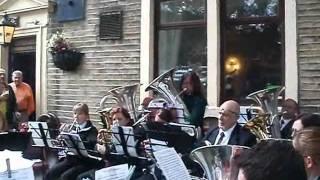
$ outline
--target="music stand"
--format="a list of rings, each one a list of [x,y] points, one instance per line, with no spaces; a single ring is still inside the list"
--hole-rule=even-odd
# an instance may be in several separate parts
[[[31,131],[33,142],[34,144],[31,146],[40,147],[49,147],[53,148],[52,139],[50,136],[48,126],[46,122],[28,122],[29,130]]]
[[[138,157],[138,155],[136,149],[136,145],[135,136],[133,130],[133,128],[128,126],[115,126],[113,127],[112,128],[112,142],[115,146],[115,151],[116,149],[117,154],[124,155],[131,157]]]
[[[80,134],[68,133],[63,132],[61,133],[60,134],[61,138],[64,140],[65,144],[66,145],[68,150],[68,154],[73,155],[78,155],[82,157],[86,158],[86,157],[98,160],[100,160],[103,158],[93,156],[89,154],[87,149],[85,147],[79,135]]]

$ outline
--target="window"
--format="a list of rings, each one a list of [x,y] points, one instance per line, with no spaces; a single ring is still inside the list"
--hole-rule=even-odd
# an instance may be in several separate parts
[[[155,21],[156,25],[155,32],[156,30],[155,45],[155,76],[156,76],[172,68],[178,67],[179,70],[175,73],[174,79],[176,82],[180,80],[181,75],[185,72],[193,70],[199,75],[204,86],[204,90],[206,90],[207,76],[207,51],[206,46],[207,42],[206,27],[206,0],[158,0],[155,5],[156,11],[156,17]]]
[[[243,105],[247,104],[246,96],[251,93],[265,88],[271,85],[284,85],[284,24],[283,17],[284,1],[276,0],[221,0],[221,9],[220,13],[221,21],[221,89],[221,101],[232,99],[238,100]]]

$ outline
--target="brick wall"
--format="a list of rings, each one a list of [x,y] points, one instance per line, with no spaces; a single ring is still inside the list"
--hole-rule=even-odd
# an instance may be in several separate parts
[[[121,0],[117,1],[113,0],[89,0],[86,5],[86,12],[85,19],[81,20],[62,23],[56,22],[54,14],[50,14],[49,24],[48,37],[58,29],[62,30],[66,37],[68,37],[73,45],[75,47],[85,54],[80,68],[74,72],[69,72],[63,71],[55,67],[50,54],[48,56],[48,110],[55,113],[64,121],[72,118],[72,106],[78,102],[83,102],[89,104],[91,119],[95,121],[99,119],[96,113],[99,101],[108,90],[115,87],[131,84],[139,83],[140,51],[140,0],[135,0],[125,1]],[[121,40],[99,40],[99,14],[104,11],[114,7],[121,7],[123,11],[123,35]]]
[[[299,100],[302,111],[307,112],[320,112],[320,0],[297,0],[297,19],[298,47],[299,78]]]

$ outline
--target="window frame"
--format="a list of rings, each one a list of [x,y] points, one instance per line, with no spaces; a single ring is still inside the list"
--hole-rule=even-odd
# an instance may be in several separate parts
[[[220,38],[221,36],[220,43],[220,59],[218,60],[220,63],[220,87],[224,87],[225,86],[224,75],[225,74],[224,69],[224,63],[226,46],[225,42],[226,34],[226,30],[225,30],[227,26],[254,24],[268,24],[277,23],[279,27],[280,25],[281,31],[281,60],[280,58],[282,70],[281,75],[281,83],[284,87],[286,82],[285,79],[286,65],[285,52],[286,48],[285,35],[286,37],[285,30],[285,2],[282,0],[278,0],[279,4],[279,8],[278,9],[279,11],[277,16],[273,16],[267,17],[268,16],[260,17],[241,17],[232,19],[227,17],[226,8],[226,1],[224,0],[219,0],[220,2]],[[224,99],[224,92],[222,88],[221,89],[219,95],[219,104],[221,104]],[[239,102],[241,106],[243,102]]]
[[[203,20],[191,20],[179,22],[161,23],[160,16],[161,12],[161,4],[162,2],[171,1],[175,1],[173,0],[157,0],[155,3],[155,16],[154,23],[155,21],[154,36],[154,65],[153,78],[155,78],[160,75],[159,74],[159,50],[158,52],[159,46],[159,37],[160,31],[165,30],[173,30],[180,29],[195,28],[202,27],[206,28],[207,26],[207,17],[205,16]],[[207,0],[203,0],[205,1],[205,8],[207,12]]]

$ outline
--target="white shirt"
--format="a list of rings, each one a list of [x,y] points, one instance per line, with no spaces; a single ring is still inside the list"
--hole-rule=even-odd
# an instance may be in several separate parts
[[[280,124],[280,130],[281,130],[292,120],[290,119],[285,119],[281,118],[280,122],[279,120]]]
[[[215,146],[218,142],[220,138],[221,132],[225,133],[224,134],[224,137],[221,142],[220,145],[228,145],[229,140],[234,129],[236,125],[235,123],[235,125],[228,129],[229,130],[223,131],[220,127],[219,132],[215,140],[215,144],[214,142]]]

